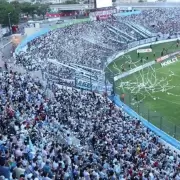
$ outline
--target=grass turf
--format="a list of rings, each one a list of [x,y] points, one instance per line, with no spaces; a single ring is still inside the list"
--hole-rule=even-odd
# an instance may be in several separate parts
[[[115,82],[116,89],[116,93],[120,94],[125,93],[125,103],[129,105],[133,109],[145,118],[161,129],[180,140],[180,84],[180,61],[179,61],[170,65],[163,67],[159,64],[154,65],[154,66],[135,73],[127,77],[121,79]],[[168,49],[166,54],[179,51],[180,47],[176,47],[176,42],[167,43],[159,44],[152,46],[153,52],[151,53],[140,54],[140,57],[137,56],[136,50],[128,53],[124,56],[120,57],[110,64],[106,70],[114,72],[114,74],[121,73],[122,65],[126,71],[137,66],[142,65],[141,57],[146,61],[151,61],[161,56],[162,48]],[[128,82],[129,84],[127,88],[126,85],[122,86],[122,82]],[[143,84],[145,84],[146,88],[143,88]],[[132,91],[133,87],[135,87],[133,93]],[[129,62],[131,62],[131,66],[129,66]],[[155,52],[155,57],[153,56]],[[148,55],[148,59],[146,58]]]

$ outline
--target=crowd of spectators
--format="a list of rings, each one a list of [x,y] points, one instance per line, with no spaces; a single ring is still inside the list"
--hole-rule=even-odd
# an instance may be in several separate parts
[[[179,153],[171,149],[156,135],[146,127],[138,120],[129,116],[124,112],[123,107],[119,108],[115,106],[113,102],[109,101],[105,95],[99,95],[94,92],[80,91],[74,88],[69,88],[51,83],[50,89],[53,96],[49,98],[47,90],[39,80],[31,78],[29,74],[22,74],[9,70],[7,64],[5,64],[5,70],[0,73],[0,179],[29,180],[129,180],[180,180],[180,157]],[[78,25],[74,25],[53,31],[28,43],[25,51],[21,52],[17,59],[17,63],[23,64],[27,69],[34,70],[41,69],[50,72],[52,76],[58,76],[57,72],[62,76],[61,79],[69,79],[73,77],[75,73],[70,67],[73,63],[83,65],[91,68],[102,69],[104,59],[116,52],[127,47],[126,43],[130,40],[142,38],[140,34],[124,32],[123,36],[118,35],[117,30],[121,25],[125,26],[125,24],[114,19],[98,22],[91,22]],[[53,65],[48,62],[48,58],[55,59],[66,66]],[[131,27],[127,26],[124,30],[128,30]],[[151,16],[151,14],[146,12],[146,16]],[[170,21],[169,16],[166,21]],[[127,34],[134,37],[125,36]],[[123,28],[119,29],[122,32]]]
[[[168,180],[172,179],[179,180],[180,176],[179,170],[180,166],[180,157],[178,153],[172,150],[162,143],[159,137],[142,125],[140,121],[129,116],[123,111],[123,107],[119,109],[110,101],[104,96],[92,92],[80,91],[74,88],[58,87],[53,83],[51,89],[54,96],[52,98],[48,98],[46,91],[40,82],[31,78],[29,74],[21,74],[17,72],[7,71],[7,65],[5,65],[6,71],[0,72],[0,126],[1,130],[0,137],[0,178],[3,179],[51,180],[49,179],[62,180],[72,179],[93,180],[124,180],[128,179],[141,180],[158,180],[156,179]]]
[[[180,31],[180,23],[178,20],[180,17],[180,8],[178,7],[173,7],[167,8],[169,7],[165,7],[161,8],[154,8],[146,10],[144,10],[139,14],[135,14],[128,16],[124,17],[120,17],[119,21],[120,20],[126,22],[133,22],[142,26],[146,28],[150,31],[154,33],[159,33],[173,35]]]
[[[131,35],[127,32],[123,30],[125,26],[129,27],[114,19],[107,20],[109,21],[92,22],[82,23],[84,24],[73,25],[59,29],[51,31],[45,35],[35,39],[33,41],[29,42],[25,50],[20,53],[17,58],[17,63],[23,64],[26,69],[30,70],[45,69],[49,69],[48,60],[52,59],[69,66],[70,67],[54,64],[57,68],[53,68],[54,72],[53,74],[64,79],[69,79],[74,76],[75,72],[71,67],[72,64],[79,64],[89,68],[102,70],[104,68],[107,58],[117,52],[123,49],[127,48],[127,43],[135,40],[143,38],[141,35],[134,31]],[[123,27],[121,29],[117,28],[113,30],[113,21],[115,26]],[[119,31],[125,34],[119,35]]]
[[[62,79],[72,79],[75,75],[75,70],[70,66],[73,64],[79,64],[94,69],[98,69],[102,70],[105,66],[107,58],[110,57],[120,51],[128,48],[128,44],[133,42],[154,36],[154,33],[166,34],[172,35],[178,32],[180,28],[178,18],[180,14],[179,8],[157,8],[153,9],[144,10],[139,14],[135,14],[127,16],[113,17],[103,21],[95,21],[85,22],[81,24],[75,24],[51,31],[48,33],[29,42],[22,52],[19,53],[17,59],[17,63],[23,64],[26,69],[31,70],[43,69],[45,71],[49,70],[49,62],[48,64],[50,58],[68,66],[54,64],[55,68],[50,68],[53,69],[52,75]],[[144,30],[139,27],[149,30],[152,34],[145,35]]]

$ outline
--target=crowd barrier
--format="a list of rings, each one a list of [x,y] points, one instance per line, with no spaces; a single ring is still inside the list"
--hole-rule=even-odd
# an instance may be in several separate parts
[[[158,136],[166,142],[173,146],[174,147],[180,150],[180,142],[176,140],[176,139],[166,133],[155,126],[139,115],[129,107],[121,101],[120,102],[119,96],[110,96],[109,98],[119,107],[123,109],[127,114],[139,120],[143,123],[143,125],[147,127]]]

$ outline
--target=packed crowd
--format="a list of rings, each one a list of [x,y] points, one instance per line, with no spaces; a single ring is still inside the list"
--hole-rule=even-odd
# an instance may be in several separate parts
[[[34,80],[27,74],[19,74],[18,72],[4,71],[0,75],[0,126],[1,130],[0,137],[0,179],[8,179],[20,180],[24,179],[33,180],[48,180],[52,179],[59,180],[77,179],[88,180],[121,180],[132,179],[141,180],[171,179],[180,180],[180,175],[179,171],[180,165],[180,158],[179,154],[166,147],[155,134],[141,124],[141,122],[128,116],[123,110],[118,108],[104,96],[96,94],[93,92],[82,92],[76,89],[70,88],[58,87],[52,84],[51,90],[54,95],[51,99],[46,95],[46,91],[38,80]]]
[[[99,95],[92,92],[80,91],[74,88],[60,87],[53,83],[49,86],[52,94],[50,99],[47,93],[47,88],[43,87],[40,81],[36,79],[32,79],[29,74],[21,74],[17,72],[8,71],[7,64],[4,71],[0,73],[0,179],[29,180],[117,180],[172,180],[180,180],[180,156],[177,152],[172,150],[157,136],[138,120],[128,116],[123,110],[123,107],[119,108],[115,106],[113,102],[109,101],[105,95]],[[141,33],[135,32],[129,33],[123,30],[129,30],[129,26],[125,28],[119,28],[127,25],[123,22],[118,22],[114,18],[107,21],[86,23],[79,25],[74,25],[50,32],[49,33],[30,42],[24,51],[20,53],[17,59],[17,63],[23,64],[27,69],[35,70],[40,69],[54,76],[62,78],[61,82],[65,83],[63,79],[74,77],[75,71],[70,67],[74,64],[78,64],[92,68],[101,69],[104,67],[104,59],[118,51],[127,48],[127,42],[142,39]],[[48,59],[55,59],[66,66],[48,63]],[[151,16],[151,12],[146,14],[147,16]],[[121,31],[122,35],[117,34]]]
[[[180,17],[180,8],[178,7],[174,7],[168,8],[169,7],[164,8],[164,7],[162,8],[154,8],[146,10],[143,10],[142,13],[134,15],[132,15],[120,18],[120,20],[127,22],[133,22],[142,26],[146,28],[150,31],[155,33],[159,33],[173,35],[180,31],[180,23],[178,20]]]
[[[82,23],[84,24],[73,25],[52,31],[28,43],[26,49],[19,54],[17,58],[17,63],[23,64],[26,69],[30,70],[45,69],[49,68],[48,63],[50,59],[56,60],[61,63],[69,66],[70,67],[55,64],[56,68],[61,70],[54,70],[54,74],[64,79],[71,78],[73,77],[75,72],[73,68],[70,68],[71,64],[78,64],[94,69],[98,69],[102,70],[105,65],[107,57],[108,57],[118,52],[123,49],[127,49],[127,43],[136,40],[144,38],[137,32],[131,29],[131,33],[128,33],[127,28],[129,31],[130,28],[126,25],[113,19],[107,21],[93,22]],[[127,26],[126,29],[123,27]]]
[[[172,35],[178,32],[180,28],[178,18],[180,14],[179,8],[159,8],[155,9],[142,10],[142,13],[128,16],[116,17],[118,16],[102,21],[93,21],[80,24],[76,24],[55,30],[51,31],[45,35],[39,37],[28,43],[27,47],[17,56],[17,63],[23,64],[26,69],[31,70],[43,69],[46,72],[49,67],[49,59],[52,59],[62,63],[61,65],[54,64],[55,68],[50,68],[53,69],[52,75],[56,75],[56,78],[67,79],[72,79],[75,74],[75,70],[71,68],[71,64],[79,64],[94,69],[98,69],[102,70],[105,66],[107,58],[110,57],[120,51],[129,48],[128,44],[136,41],[149,38],[156,35],[152,33],[161,34]],[[154,32],[149,34],[145,31],[146,29],[150,32]],[[62,64],[68,65],[68,67],[62,65]]]

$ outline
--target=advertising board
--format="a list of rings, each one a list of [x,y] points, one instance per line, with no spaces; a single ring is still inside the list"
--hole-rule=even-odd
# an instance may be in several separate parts
[[[108,7],[112,6],[112,0],[96,0],[96,8]]]
[[[150,48],[146,48],[148,49],[137,49],[137,53],[145,53],[152,52],[152,49]]]
[[[172,53],[161,57],[156,59],[156,62],[161,62],[168,59],[169,58],[174,56],[180,54],[180,51],[178,51],[173,53]]]
[[[177,57],[173,57],[173,58],[161,63],[161,66],[164,67],[174,63],[178,61],[178,58]]]
[[[87,90],[91,91],[89,90],[95,91],[101,93],[106,92],[106,88],[107,90],[108,95],[110,95],[112,90],[113,89],[111,84],[107,84],[106,87],[104,82],[96,81],[93,80],[89,78],[79,78],[78,75],[75,81],[75,86],[82,89]]]
[[[161,62],[169,58],[169,55],[164,55],[166,56],[163,56],[159,58],[156,59],[156,62]]]
[[[111,14],[106,14],[108,15],[101,15],[97,16],[97,18],[95,19],[100,20],[106,20],[111,17]]]

